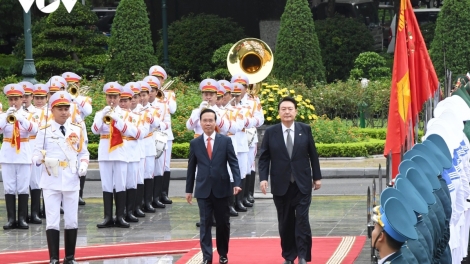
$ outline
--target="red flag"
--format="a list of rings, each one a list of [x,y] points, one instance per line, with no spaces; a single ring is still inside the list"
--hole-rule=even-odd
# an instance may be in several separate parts
[[[111,152],[117,148],[123,145],[123,140],[122,135],[119,130],[115,127],[115,122],[113,119],[112,122],[110,126],[110,131],[109,148],[109,152]]]
[[[420,31],[410,0],[401,0],[399,18],[397,24],[396,43],[395,48],[389,111],[386,142],[384,150],[384,155],[392,154],[392,178],[395,178],[398,172],[398,166],[401,161],[401,151],[407,139],[412,142],[413,133],[410,133],[410,126],[416,124],[418,115],[421,110],[423,105],[432,95],[438,87],[438,80],[427,50],[425,43]]]

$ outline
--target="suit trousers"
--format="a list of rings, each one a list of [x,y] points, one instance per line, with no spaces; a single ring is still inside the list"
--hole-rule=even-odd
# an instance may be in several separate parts
[[[153,179],[155,164],[155,156],[146,156],[145,158],[144,175],[144,179]]]
[[[227,256],[228,252],[229,240],[230,235],[229,208],[228,203],[229,197],[217,198],[211,193],[208,198],[203,199],[201,198],[197,198],[198,208],[199,206],[200,222],[200,245],[204,260],[212,260],[212,254],[213,250],[212,245],[212,236],[211,232],[212,222],[212,215],[215,215],[216,225],[216,245],[219,256]]]
[[[121,161],[99,161],[99,166],[101,178],[102,188],[104,192],[108,192],[113,193],[113,188],[118,192],[125,191],[126,189],[127,162]]]
[[[43,193],[46,213],[46,230],[51,229],[60,230],[60,207],[62,202],[64,213],[64,229],[74,229],[78,228],[78,208],[79,190],[73,191],[66,191],[43,189]]]
[[[305,194],[301,193],[295,181],[289,185],[287,192],[282,196],[273,195],[273,199],[277,210],[279,234],[281,239],[282,257],[287,260],[294,261],[296,257],[303,257],[307,261],[311,261],[312,235],[309,220],[309,209],[311,202],[311,194]]]
[[[31,170],[32,164],[21,164],[1,163],[2,174],[4,187],[4,194],[29,194],[29,187],[31,174]]]
[[[39,184],[43,168],[43,165],[39,166],[34,166],[31,166],[31,172],[30,183],[30,187],[32,190],[36,189],[40,189]]]
[[[166,171],[170,171],[170,166],[172,150],[172,145],[173,141],[172,140],[168,140],[167,145],[167,149],[166,149],[164,154],[165,156],[165,158],[163,170]]]
[[[141,158],[139,164],[138,175],[137,180],[137,184],[144,184],[144,180],[145,164],[145,158]]]
[[[248,152],[238,152],[237,155],[241,179],[243,179],[245,178],[248,171],[248,165],[247,167],[248,161]]]
[[[137,187],[137,180],[139,172],[139,166],[140,162],[129,162],[127,165],[127,170],[126,185],[126,189],[136,189]]]

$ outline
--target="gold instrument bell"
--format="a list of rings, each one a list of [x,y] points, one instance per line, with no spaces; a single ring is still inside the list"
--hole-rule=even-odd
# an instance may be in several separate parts
[[[247,38],[240,40],[232,46],[227,56],[227,66],[230,73],[234,75],[242,72],[246,74],[249,80],[249,84],[257,84],[264,80],[270,73],[273,67],[274,61],[273,53],[268,45],[262,40],[254,38]]]
[[[8,115],[6,119],[9,124],[14,124],[16,121],[17,120],[15,115],[17,111],[14,112]]]

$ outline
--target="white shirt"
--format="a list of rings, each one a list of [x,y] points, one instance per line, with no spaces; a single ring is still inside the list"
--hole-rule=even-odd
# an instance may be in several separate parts
[[[394,252],[386,256],[378,261],[378,264],[383,264],[387,258],[394,254],[395,253],[397,252]]]
[[[211,134],[210,139],[211,137],[211,147],[212,149],[210,150],[213,150],[214,143],[215,141],[216,133],[215,131]],[[207,150],[207,144],[209,136],[208,136],[204,133],[203,132],[204,140],[206,148]]]
[[[286,144],[287,140],[287,129],[290,129],[290,134],[292,141],[292,145],[294,145],[295,132],[294,127],[295,129],[295,122],[293,122],[291,126],[292,127],[287,127],[282,123],[281,123],[283,134],[284,140]]]

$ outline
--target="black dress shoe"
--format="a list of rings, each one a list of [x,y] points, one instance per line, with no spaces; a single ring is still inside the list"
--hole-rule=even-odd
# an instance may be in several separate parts
[[[196,227],[200,227],[200,222],[197,222],[196,225]],[[213,222],[212,225],[214,228],[216,226],[216,222]]]
[[[219,263],[221,264],[225,264],[228,263],[228,258],[223,256],[222,255],[219,259]]]
[[[285,260],[283,264],[294,264],[294,261]]]
[[[204,264],[212,264],[212,261],[206,260],[205,260],[201,263]]]
[[[298,264],[306,264],[307,263],[305,259],[303,258],[299,258],[298,260]]]

